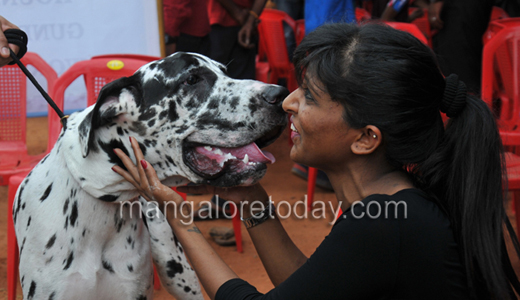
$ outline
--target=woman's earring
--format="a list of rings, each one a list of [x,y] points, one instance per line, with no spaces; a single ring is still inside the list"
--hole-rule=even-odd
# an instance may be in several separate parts
[[[377,138],[377,135],[376,136],[375,134],[371,136],[375,139]]]

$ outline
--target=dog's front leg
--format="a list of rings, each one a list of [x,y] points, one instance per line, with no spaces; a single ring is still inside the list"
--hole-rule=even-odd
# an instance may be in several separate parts
[[[143,214],[146,220],[150,236],[151,242],[152,257],[161,281],[162,285],[167,291],[178,299],[203,299],[199,282],[194,271],[189,264],[186,258],[182,247],[175,237],[171,228],[164,216],[160,211],[155,203],[148,202],[140,196],[140,201],[143,208]]]

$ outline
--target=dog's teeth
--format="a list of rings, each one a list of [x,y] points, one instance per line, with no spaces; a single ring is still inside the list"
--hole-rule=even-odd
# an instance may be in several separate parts
[[[218,148],[212,152],[216,153],[214,154],[220,155],[224,155],[224,153],[220,150],[222,149],[218,149]]]
[[[208,146],[206,146],[203,148],[209,151],[212,151],[213,150],[212,147]]]
[[[246,153],[243,160],[244,164],[247,164],[249,161],[248,153],[247,155]]]

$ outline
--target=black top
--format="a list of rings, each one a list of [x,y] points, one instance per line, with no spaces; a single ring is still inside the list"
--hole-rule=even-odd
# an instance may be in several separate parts
[[[459,258],[458,250],[448,218],[434,202],[430,201],[425,193],[416,189],[405,189],[393,195],[371,195],[347,210],[334,225],[330,233],[304,265],[297,270],[285,281],[265,295],[258,292],[253,286],[240,279],[232,279],[223,284],[217,292],[216,299],[300,299],[465,299],[469,299],[465,273]]]

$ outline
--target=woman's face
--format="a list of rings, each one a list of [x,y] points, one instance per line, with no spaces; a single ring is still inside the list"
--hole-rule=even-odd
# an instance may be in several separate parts
[[[292,93],[284,100],[283,105],[284,110],[291,115],[291,137],[293,144],[290,154],[291,159],[296,162],[326,170],[338,166],[348,160],[352,155],[350,147],[355,138],[356,132],[350,128],[343,118],[344,112],[344,107],[338,102],[332,101],[329,94],[320,89],[321,83],[306,78],[304,84]]]

